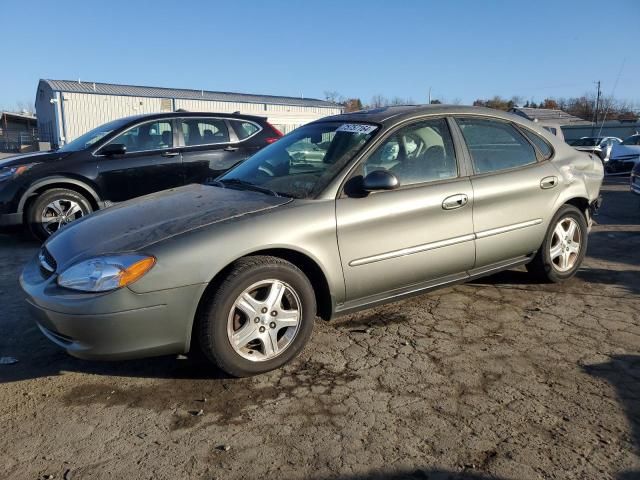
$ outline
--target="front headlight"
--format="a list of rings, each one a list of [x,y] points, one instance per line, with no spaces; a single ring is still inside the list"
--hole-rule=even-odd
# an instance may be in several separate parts
[[[57,282],[59,286],[70,289],[88,292],[102,292],[117,289],[131,284],[139,279],[153,267],[156,261],[155,257],[151,256],[132,254],[127,255],[98,257],[75,264],[59,275]]]
[[[0,169],[0,181],[2,181],[14,178],[24,173],[39,163],[32,163],[29,164],[11,167],[5,167]]]

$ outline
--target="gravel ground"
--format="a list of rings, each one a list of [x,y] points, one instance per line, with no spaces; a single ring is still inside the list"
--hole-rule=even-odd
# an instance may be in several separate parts
[[[229,379],[213,369],[180,357],[113,363],[94,363],[72,359],[45,340],[28,317],[17,279],[22,263],[38,249],[36,244],[13,235],[0,235],[0,294],[3,301],[0,325],[0,356],[15,356],[19,363],[0,366],[0,478],[97,478],[298,479],[449,478],[472,479],[623,479],[640,478],[640,201],[629,193],[625,179],[604,187],[605,204],[591,235],[588,256],[577,277],[562,285],[532,284],[523,270],[513,270],[470,284],[452,287],[329,322],[318,322],[311,342],[299,359],[284,369],[251,379]]]

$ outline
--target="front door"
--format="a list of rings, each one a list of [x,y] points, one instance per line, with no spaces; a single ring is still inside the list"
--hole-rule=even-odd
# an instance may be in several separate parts
[[[473,194],[469,178],[461,174],[448,125],[444,118],[418,121],[395,131],[366,159],[356,174],[365,176],[374,170],[388,170],[399,179],[400,187],[395,190],[374,192],[362,197],[343,195],[336,202],[336,210],[338,241],[346,288],[347,301],[364,303],[421,287],[445,277],[457,276],[464,277],[474,263],[475,254],[472,218]]]
[[[473,163],[474,174],[471,179],[474,192],[473,220],[476,237],[476,268],[482,268],[511,259],[531,254],[539,248],[544,238],[558,193],[559,173],[552,163],[544,160],[521,131],[509,122],[486,118],[462,117],[457,120]],[[544,148],[545,141],[530,131],[527,136]],[[548,146],[549,157],[552,151]]]
[[[111,144],[123,144],[126,148],[125,155],[107,156],[100,156],[98,163],[98,183],[105,194],[105,199],[112,202],[120,202],[143,195],[183,185],[182,163],[179,149],[175,148],[174,125],[172,119],[163,119],[140,124],[128,130],[109,142]]]

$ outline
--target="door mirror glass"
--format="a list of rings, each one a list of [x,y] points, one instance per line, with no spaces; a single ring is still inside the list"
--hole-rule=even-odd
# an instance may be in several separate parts
[[[108,156],[123,155],[126,153],[127,149],[125,145],[120,143],[112,143],[103,147],[98,153],[102,155]]]
[[[401,185],[398,179],[392,172],[384,170],[375,170],[368,174],[363,180],[363,189],[368,192],[383,190],[392,190],[397,188]]]

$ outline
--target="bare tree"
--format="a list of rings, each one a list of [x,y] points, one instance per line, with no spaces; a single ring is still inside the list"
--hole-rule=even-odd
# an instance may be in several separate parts
[[[342,103],[346,100],[345,99],[339,92],[335,91],[324,91],[324,95],[326,100],[330,102],[337,103]]]
[[[378,108],[389,105],[389,102],[387,98],[379,94],[373,96],[370,103],[370,107],[374,108]]]

